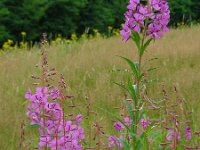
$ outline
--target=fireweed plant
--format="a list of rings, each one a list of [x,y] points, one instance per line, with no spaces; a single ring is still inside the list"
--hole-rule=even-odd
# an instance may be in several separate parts
[[[142,59],[145,51],[150,43],[154,40],[163,36],[163,32],[167,32],[168,30],[167,26],[170,20],[170,13],[168,5],[165,0],[134,0],[130,0],[125,15],[125,22],[123,28],[120,33],[126,43],[130,38],[135,42],[137,49],[138,61],[135,62],[127,58],[122,57],[130,66],[133,77],[134,83],[131,78],[128,81],[128,87],[118,84],[127,91],[132,101],[124,101],[124,103],[127,108],[129,112],[129,117],[124,118],[124,121],[119,121],[114,124],[115,130],[120,131],[126,128],[128,134],[122,135],[124,134],[120,135],[120,138],[113,137],[109,137],[109,146],[111,147],[115,146],[120,147],[127,149],[149,149],[151,139],[148,136],[150,135],[154,125],[149,117],[146,117],[143,112],[145,100],[144,96],[146,88],[145,87],[145,74],[142,70]]]
[[[85,138],[84,129],[80,125],[83,118],[81,114],[76,115],[72,114],[67,115],[65,112],[65,107],[70,108],[76,107],[72,104],[65,106],[65,105],[69,100],[73,96],[66,96],[64,93],[66,87],[63,75],[60,76],[59,86],[58,87],[50,85],[53,80],[53,76],[57,74],[56,73],[55,69],[48,69],[47,56],[46,49],[47,43],[46,36],[45,34],[42,41],[41,50],[42,55],[41,64],[42,73],[41,77],[37,77],[33,76],[33,78],[42,82],[35,83],[33,84],[37,85],[35,94],[30,90],[25,94],[25,98],[29,101],[29,105],[27,107],[27,116],[31,121],[31,126],[37,126],[39,130],[39,138],[38,149],[42,149],[61,150],[82,150],[82,143]]]
[[[121,58],[126,61],[130,67],[132,77],[128,80],[127,85],[115,83],[124,89],[128,94],[128,98],[123,102],[126,108],[128,113],[126,115],[122,115],[123,119],[117,117],[117,121],[114,124],[114,130],[117,131],[117,136],[109,136],[108,139],[109,143],[108,144],[109,148],[127,149],[127,150],[131,149],[135,150],[144,149],[148,150],[153,142],[157,135],[155,134],[154,129],[156,127],[161,127],[166,131],[164,137],[164,142],[160,141],[159,147],[164,149],[168,148],[176,150],[176,149],[180,148],[180,140],[181,138],[179,124],[179,116],[174,112],[170,112],[166,101],[162,100],[160,103],[162,102],[163,106],[153,101],[147,97],[146,90],[147,79],[146,74],[153,69],[145,70],[142,60],[144,54],[148,47],[151,42],[163,37],[163,33],[168,31],[167,26],[170,20],[170,12],[168,4],[166,0],[129,0],[129,3],[127,7],[128,10],[125,14],[125,22],[121,31],[124,42],[126,42],[132,38],[137,48],[138,61],[133,61],[125,57]],[[153,121],[148,117],[144,113],[149,103],[151,105],[151,109],[164,109],[165,116],[161,120],[163,121]],[[192,133],[191,129],[190,124],[186,124],[185,133],[183,139],[190,141],[192,137]],[[171,123],[167,123],[168,120]],[[172,127],[168,127],[169,124]],[[171,107],[174,109],[176,107]]]

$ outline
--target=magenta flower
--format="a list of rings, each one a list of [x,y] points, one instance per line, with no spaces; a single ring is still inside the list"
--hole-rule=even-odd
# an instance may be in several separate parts
[[[128,5],[127,8],[128,9],[126,13],[125,14],[125,19],[126,19],[122,29],[120,32],[125,42],[130,38],[131,34],[132,31],[140,33],[143,30],[145,30],[145,35],[148,36],[153,39],[160,38],[163,36],[163,32],[168,32],[168,30],[167,26],[170,20],[170,13],[168,5],[166,1],[167,0],[148,0],[148,1],[147,5],[143,5],[139,0],[130,0]]]
[[[166,138],[168,138],[166,139],[170,141],[173,140],[175,138],[174,129],[168,129],[168,133],[169,132]],[[179,132],[176,138],[178,138],[179,141],[181,137],[180,134]]]
[[[120,143],[116,136],[109,136],[108,139],[109,140],[108,147],[110,148],[114,147],[123,148],[123,144]],[[124,139],[122,135],[120,135],[120,139],[123,140]]]
[[[120,34],[123,36],[124,40],[124,41],[128,41],[128,39],[129,39],[131,34],[131,30],[129,29],[127,24],[124,24],[123,26],[123,30],[120,31]]]
[[[146,129],[151,125],[151,121],[149,117],[146,119],[142,119],[140,120],[140,124],[142,128]]]
[[[59,103],[55,102],[59,97],[59,93],[60,93],[57,88],[55,88],[51,91],[50,95],[54,102],[49,102],[48,89],[47,87],[38,87],[35,94],[33,94],[30,90],[26,93],[25,97],[30,101],[30,103],[27,107],[28,112],[26,113],[27,115],[31,120],[31,125],[35,124],[39,125],[40,143],[39,141],[38,148],[39,150],[45,147],[49,148],[52,150],[60,149],[63,150],[73,150],[71,149],[81,150],[83,146],[79,143],[81,142],[85,139],[84,130],[83,128],[78,125],[82,122],[82,116],[81,114],[77,115],[77,117],[73,120],[76,120],[76,124],[73,124],[71,120],[69,120],[63,121],[63,111]]]
[[[48,95],[48,88],[46,87],[37,87],[36,89],[36,93],[39,97],[40,94],[41,97],[46,95],[47,93]]]
[[[41,136],[40,138],[39,147],[40,149],[48,145],[49,145],[51,138],[50,136]]]
[[[60,92],[56,86],[55,88],[51,90],[50,95],[53,100],[58,99],[60,96]]]
[[[125,117],[127,118],[124,118],[124,123],[129,127],[131,127],[132,123],[132,121],[129,117]]]
[[[116,122],[114,125],[114,129],[118,131],[120,131],[124,129],[125,128],[123,124],[120,122]]]
[[[79,139],[83,139],[81,140],[85,139],[84,129],[79,126],[77,130],[79,135],[78,134]]]
[[[32,92],[29,88],[26,94],[25,93],[25,98],[28,99],[30,99],[32,96]]]
[[[82,115],[80,114],[79,113],[75,119],[76,123],[76,124],[80,124],[82,121]]]
[[[188,126],[185,130],[186,138],[186,140],[191,140],[192,136],[191,128],[189,127]]]
[[[117,138],[114,136],[110,136],[108,137],[109,143],[108,145],[111,149],[111,147],[115,146],[117,142]]]
[[[131,10],[135,9],[137,6],[138,3],[139,5],[140,0],[130,0],[129,5],[126,7],[130,10]]]
[[[45,103],[47,101],[48,97],[48,88],[46,87],[37,87],[36,90],[36,94],[35,92],[34,99],[32,100],[37,100],[42,102]]]

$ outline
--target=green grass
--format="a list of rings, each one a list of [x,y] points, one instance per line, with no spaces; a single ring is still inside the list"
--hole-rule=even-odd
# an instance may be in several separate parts
[[[120,37],[113,37],[108,39],[103,39],[99,38],[70,45],[65,45],[59,44],[48,48],[48,54],[49,66],[56,67],[59,73],[63,73],[68,87],[67,94],[75,96],[74,101],[77,107],[73,112],[86,114],[86,102],[85,97],[88,96],[91,102],[92,110],[96,111],[98,116],[94,116],[108,134],[112,132],[107,129],[111,128],[113,119],[99,108],[107,110],[116,114],[120,114],[112,107],[121,105],[124,98],[124,94],[122,90],[112,82],[125,82],[127,75],[123,70],[128,67],[125,62],[121,60],[118,56],[126,56],[132,59],[136,59],[136,49],[132,42],[123,43]],[[175,30],[171,30],[163,39],[155,41],[150,47],[148,51],[145,55],[146,60],[156,57],[159,58],[150,64],[160,69],[150,74],[148,78],[153,78],[157,79],[150,87],[149,93],[154,97],[158,97],[162,92],[160,88],[163,81],[168,89],[172,89],[173,85],[176,84],[181,94],[188,103],[195,110],[195,115],[196,126],[200,129],[198,122],[200,121],[198,115],[200,112],[200,57],[200,26]],[[31,85],[34,81],[31,79],[31,75],[39,72],[37,68],[34,68],[35,64],[39,63],[40,55],[38,49],[34,48],[29,51],[16,51],[0,56],[0,142],[0,149],[7,150],[19,149],[18,147],[20,139],[20,123],[24,120],[28,123],[25,113],[27,104],[24,97],[26,90],[30,87],[34,89]],[[25,133],[27,143],[36,136],[27,129]]]

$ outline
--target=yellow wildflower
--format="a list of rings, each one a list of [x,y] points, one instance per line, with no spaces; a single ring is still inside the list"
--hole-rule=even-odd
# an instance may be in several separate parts
[[[22,37],[23,36],[26,36],[26,32],[21,32]]]

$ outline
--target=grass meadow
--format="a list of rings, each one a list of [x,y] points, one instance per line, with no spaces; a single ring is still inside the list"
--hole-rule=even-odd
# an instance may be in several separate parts
[[[113,82],[125,82],[128,75],[126,68],[128,68],[127,64],[117,56],[126,56],[132,59],[136,59],[136,49],[134,45],[131,41],[126,44],[123,42],[120,36],[115,36],[107,39],[103,38],[96,38],[89,40],[81,41],[71,45],[59,44],[53,45],[48,48],[48,61],[50,67],[55,67],[59,73],[63,73],[68,87],[67,93],[74,96],[73,101],[77,107],[75,108],[68,108],[67,111],[81,113],[86,116],[88,101],[91,105],[91,110],[95,112],[92,116],[94,123],[99,122],[106,134],[111,134],[112,122],[113,118],[103,111],[102,109],[112,112],[117,115],[121,114],[113,107],[121,106],[124,99],[124,92]],[[159,68],[147,76],[155,81],[150,84],[149,95],[156,99],[162,95],[161,87],[164,83],[168,92],[173,95],[173,86],[176,85],[181,95],[187,104],[189,111],[194,111],[195,125],[200,130],[199,120],[200,108],[200,26],[196,26],[189,28],[173,29],[161,39],[152,43],[145,55],[145,60],[149,60],[155,58],[159,58],[152,61],[145,62],[147,69],[150,65]],[[18,149],[21,131],[21,124],[24,120],[27,125],[29,122],[25,116],[27,102],[23,96],[29,87],[34,90],[33,80],[30,75],[40,73],[39,69],[34,66],[40,62],[40,53],[37,47],[28,51],[24,50],[17,50],[0,56],[0,150],[11,150]],[[37,142],[34,141],[37,133],[32,133],[28,127],[25,131],[26,142],[33,147],[37,147]],[[176,101],[175,96],[171,96],[172,101]],[[147,114],[151,116],[156,114]]]

